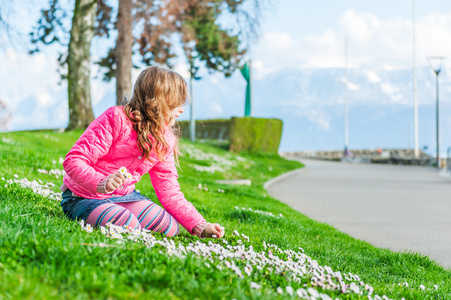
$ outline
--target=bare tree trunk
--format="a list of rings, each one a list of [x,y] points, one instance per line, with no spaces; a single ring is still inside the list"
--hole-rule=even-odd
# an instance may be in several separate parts
[[[96,0],[76,0],[72,22],[72,27],[70,33],[70,41],[68,51],[68,73],[67,77],[68,83],[69,113],[69,122],[67,130],[86,128],[94,119],[91,102],[90,87],[90,51],[91,41],[94,35],[94,24],[96,8]]]
[[[119,7],[117,21],[118,36],[117,41],[117,58],[116,81],[117,106],[121,104],[125,97],[130,98],[132,89],[131,75],[132,65],[132,47],[133,43],[132,28],[132,0],[119,0]]]

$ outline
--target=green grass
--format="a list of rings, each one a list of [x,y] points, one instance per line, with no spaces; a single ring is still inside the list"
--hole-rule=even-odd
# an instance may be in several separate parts
[[[91,299],[119,298],[124,299],[254,299],[291,298],[286,293],[278,295],[275,288],[290,285],[294,288],[302,287],[307,280],[299,284],[289,281],[287,274],[270,274],[263,272],[254,272],[251,277],[240,278],[227,268],[221,269],[206,266],[203,258],[190,254],[182,259],[167,254],[162,247],[149,248],[131,241],[120,244],[102,235],[99,230],[89,233],[82,231],[79,224],[65,218],[58,202],[38,195],[27,189],[0,180],[0,279],[0,299]],[[209,222],[218,222],[227,227],[226,238],[233,245],[238,241],[231,233],[234,228],[250,237],[249,244],[262,251],[262,241],[296,251],[300,247],[321,265],[330,266],[334,271],[349,272],[359,275],[364,282],[373,286],[377,294],[396,299],[403,297],[407,299],[451,299],[451,273],[426,257],[415,253],[400,253],[378,248],[340,232],[332,227],[312,220],[267,195],[262,183],[280,174],[301,167],[299,163],[285,160],[277,156],[240,154],[240,158],[226,151],[223,144],[209,143],[192,144],[185,142],[181,144],[186,153],[180,160],[179,183],[187,199],[193,203]],[[6,133],[0,135],[0,178],[11,179],[15,173],[21,178],[55,183],[55,192],[63,180],[52,175],[39,173],[38,169],[63,169],[58,159],[64,156],[82,132],[58,133],[42,131]],[[214,183],[218,179],[230,179],[247,178],[252,180],[252,186],[231,186]],[[155,194],[148,177],[144,176],[137,188],[144,194],[155,200]],[[277,215],[282,212],[284,218],[275,218],[235,209],[235,206],[263,210]],[[180,236],[173,238],[175,243],[192,244],[199,239],[183,231]],[[320,292],[344,299],[365,299],[354,294],[341,294],[337,292],[324,292],[319,288]],[[213,168],[223,170],[212,173],[199,171],[195,168]],[[249,287],[251,281],[262,284],[262,289],[254,290]],[[104,243],[113,246],[104,248],[90,245]],[[419,289],[420,283],[426,287],[425,292]],[[410,287],[399,286],[406,281]]]

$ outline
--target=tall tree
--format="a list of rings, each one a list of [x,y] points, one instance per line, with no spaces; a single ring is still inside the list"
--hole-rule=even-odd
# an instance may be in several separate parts
[[[131,75],[132,67],[132,48],[134,40],[132,33],[133,16],[132,15],[132,0],[119,0],[119,7],[117,21],[117,25],[118,34],[116,46],[117,61],[116,80],[116,101],[119,106],[125,97],[130,97],[132,89]]]
[[[86,128],[94,119],[91,101],[90,86],[91,42],[94,35],[108,35],[111,12],[111,8],[105,4],[104,0],[75,0],[72,21],[70,30],[64,27],[64,20],[68,14],[60,5],[59,0],[49,0],[49,9],[42,10],[42,15],[37,25],[30,34],[32,43],[36,45],[40,43],[47,45],[55,43],[68,47],[67,54],[62,53],[59,58],[61,66],[67,66],[67,74],[61,76],[68,81],[69,123],[66,129],[69,130],[80,128]],[[38,46],[29,53],[34,53],[39,51]],[[69,39],[68,44],[66,36],[69,32]]]
[[[82,128],[86,128],[94,119],[91,102],[90,85],[90,73],[91,53],[90,55],[91,41],[95,32],[94,24],[96,9],[96,2],[92,0],[76,0],[70,33],[70,39],[67,59],[68,71],[67,75],[68,87],[69,117],[69,122],[67,130]]]
[[[80,58],[85,60],[90,57],[90,43],[94,35],[103,36],[109,36],[109,30],[112,24],[111,19],[112,7],[105,2],[108,0],[76,0],[70,35],[68,56],[63,55],[59,58],[61,65],[67,64],[68,70],[67,76],[62,77],[68,80],[69,110],[69,124],[67,129],[81,128],[85,127],[92,121],[93,117],[90,95],[89,74],[84,67],[89,67],[89,64],[81,64]],[[132,47],[134,39],[132,33],[132,0],[119,0],[119,6],[116,26],[118,30],[117,46],[110,50],[107,57],[98,63],[102,66],[106,65],[113,66],[105,76],[109,78],[116,77],[117,104],[121,103],[125,96],[130,96],[132,85],[131,80],[132,58]],[[40,42],[47,45],[57,42],[64,45],[64,35],[66,31],[63,25],[63,20],[67,14],[61,6],[59,0],[49,0],[50,9],[42,11],[42,16],[36,28],[31,34],[33,43]],[[94,12],[96,12],[96,25],[93,20]],[[38,47],[30,53],[39,51]],[[76,69],[77,64],[81,65],[80,69]]]

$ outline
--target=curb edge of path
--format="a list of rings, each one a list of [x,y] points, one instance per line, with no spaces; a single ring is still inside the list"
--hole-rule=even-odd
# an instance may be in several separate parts
[[[280,175],[265,182],[263,186],[265,190],[271,185],[288,177],[304,172],[307,168],[305,165],[304,167],[287,172]]]

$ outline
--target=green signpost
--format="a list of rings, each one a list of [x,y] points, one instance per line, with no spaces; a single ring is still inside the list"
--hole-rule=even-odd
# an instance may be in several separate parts
[[[251,61],[249,61],[249,62],[245,64],[243,68],[241,68],[241,72],[247,83],[246,91],[245,106],[245,117],[250,116],[251,116]]]

